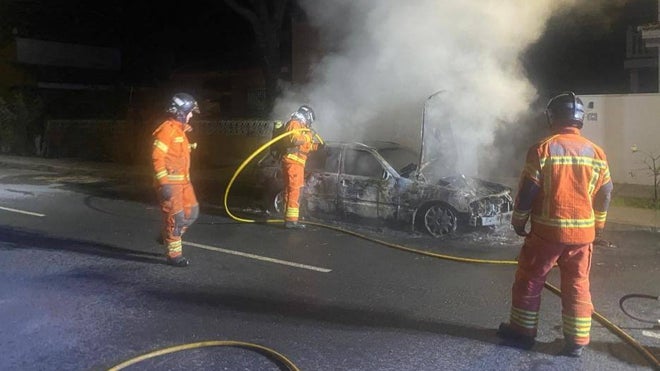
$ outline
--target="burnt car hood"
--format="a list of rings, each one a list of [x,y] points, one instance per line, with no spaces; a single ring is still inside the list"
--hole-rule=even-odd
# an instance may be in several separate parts
[[[442,177],[436,184],[440,186],[459,189],[471,198],[480,198],[510,192],[510,188],[503,185],[483,180],[462,175],[458,175],[454,176]]]
[[[418,188],[420,200],[431,200],[429,199],[444,200],[461,212],[465,212],[469,210],[469,205],[474,201],[490,197],[497,197],[510,194],[511,189],[503,185],[475,178],[460,175],[443,177],[435,183],[429,183],[417,181],[410,181]]]

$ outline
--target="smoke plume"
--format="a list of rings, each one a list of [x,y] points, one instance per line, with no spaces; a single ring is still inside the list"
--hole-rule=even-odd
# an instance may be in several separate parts
[[[547,21],[555,11],[572,6],[578,0],[475,0],[457,1],[421,0],[300,0],[310,23],[320,31],[324,55],[313,68],[311,83],[296,90],[288,89],[277,102],[274,113],[277,117],[286,117],[302,103],[310,104],[315,110],[318,120],[314,127],[325,138],[331,140],[385,140],[396,141],[418,151],[420,144],[420,127],[425,106],[427,124],[440,133],[446,132],[446,124],[452,124],[453,141],[458,152],[459,171],[474,176],[478,171],[478,159],[493,141],[496,130],[503,125],[509,125],[526,112],[537,97],[536,89],[529,83],[519,58],[522,52],[542,35]],[[425,156],[432,157],[433,145],[430,141]],[[442,92],[427,100],[433,93]]]

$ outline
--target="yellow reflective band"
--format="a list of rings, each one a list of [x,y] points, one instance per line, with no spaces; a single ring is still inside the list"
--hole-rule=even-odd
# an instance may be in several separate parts
[[[526,165],[523,171],[523,174],[527,174],[532,180],[536,181],[540,181],[541,176],[539,171],[531,164],[526,164]]]
[[[592,174],[589,184],[588,191],[589,195],[593,195],[593,193],[595,189],[596,184],[599,178],[599,173],[594,171]]]
[[[167,176],[167,170],[162,170],[156,173],[156,179],[160,179],[166,176]]]
[[[512,218],[513,219],[520,220],[522,221],[526,221],[529,217],[530,213],[529,209],[528,211],[520,211],[516,209],[513,211]]]
[[[528,311],[512,307],[510,314],[510,321],[520,326],[525,328],[532,329],[536,328],[538,323],[539,317],[539,313],[534,311]]]
[[[536,223],[542,224],[547,226],[565,228],[591,228],[595,226],[595,220],[593,217],[588,219],[565,219],[549,218],[541,216],[536,215],[532,215],[532,221]]]
[[[304,165],[305,164],[305,160],[299,157],[294,154],[288,154],[286,157],[292,160],[300,163]]]
[[[175,241],[168,244],[168,250],[171,252],[180,252],[182,249],[182,241],[180,240],[176,241]]]
[[[541,167],[545,166],[546,162],[548,162],[552,165],[571,165],[588,166],[593,167],[598,169],[607,169],[607,164],[605,161],[592,158],[593,157],[573,156],[551,156],[549,157],[545,157],[540,159]]]
[[[167,175],[168,180],[177,181],[181,181],[186,179],[186,176],[184,175],[171,174]]]
[[[564,333],[577,337],[589,337],[590,331],[591,326],[590,325],[586,327],[576,327],[565,323],[562,327],[564,332]]]
[[[287,208],[286,213],[286,217],[298,217],[299,215],[299,208]]]
[[[174,143],[182,143],[184,142],[184,138],[182,137],[174,137],[173,140]]]
[[[595,211],[594,213],[595,221],[598,222],[605,222],[607,218],[607,212],[603,212]]]
[[[532,311],[521,309],[515,307],[511,307],[511,311],[514,312],[515,312],[522,316],[530,317],[538,317],[539,313],[538,311]]]
[[[154,142],[154,146],[156,147],[165,153],[167,153],[169,149],[169,147],[164,143],[156,139]]]

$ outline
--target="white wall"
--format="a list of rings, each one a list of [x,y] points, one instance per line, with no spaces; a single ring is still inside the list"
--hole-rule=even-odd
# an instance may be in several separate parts
[[[656,156],[660,155],[660,94],[632,94],[628,95],[584,95],[580,96],[585,105],[586,115],[582,134],[603,148],[607,154],[612,178],[615,183],[623,183],[647,185],[653,185],[653,179],[646,165],[642,161],[647,157],[640,153],[632,153],[631,146],[636,145],[641,150],[651,153]],[[631,170],[635,176],[630,175]],[[593,108],[588,107],[593,103]]]

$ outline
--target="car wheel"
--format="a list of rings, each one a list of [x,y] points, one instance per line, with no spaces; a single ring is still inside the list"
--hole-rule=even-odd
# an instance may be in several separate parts
[[[440,237],[451,233],[457,229],[457,219],[456,215],[452,209],[442,204],[432,204],[425,208],[421,214],[421,222],[427,233],[428,233],[435,237]]]
[[[274,215],[283,216],[285,207],[284,202],[284,190],[280,190],[282,191],[275,192],[271,194],[267,201],[268,203],[268,212]]]

